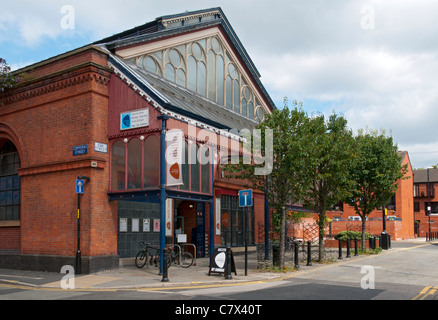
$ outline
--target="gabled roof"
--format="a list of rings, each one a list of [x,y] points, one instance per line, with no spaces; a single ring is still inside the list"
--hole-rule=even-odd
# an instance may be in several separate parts
[[[414,181],[414,183],[427,183],[428,179],[428,170],[426,169],[419,169],[413,171]],[[438,182],[438,169],[432,168],[430,168],[429,171],[429,182]]]
[[[146,71],[130,61],[124,60],[110,53],[109,61],[132,82],[163,107],[168,110],[193,119],[196,119],[210,126],[220,129],[228,130],[235,129],[239,130],[248,128],[249,129],[255,127],[257,122],[249,119],[243,116],[209,100],[191,91],[172,82]]]
[[[249,73],[257,86],[265,101],[267,106],[272,110],[276,108],[274,103],[267,92],[260,80],[260,74],[240,41],[234,31],[221,8],[214,8],[158,17],[154,20],[145,24],[125,31],[103,39],[93,44],[102,46],[114,53],[118,49],[138,45],[143,43],[167,38],[215,26],[218,26],[224,32],[242,63]]]

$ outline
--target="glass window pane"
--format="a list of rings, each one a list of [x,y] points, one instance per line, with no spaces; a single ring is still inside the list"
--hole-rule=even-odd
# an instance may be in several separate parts
[[[233,93],[232,86],[232,81],[230,77],[227,77],[226,80],[226,107],[230,109],[232,109],[232,100],[233,102],[232,95],[232,91]]]
[[[225,100],[224,97],[224,84],[225,80],[224,75],[224,62],[222,56],[217,56],[217,60],[216,61],[217,65],[216,69],[217,75],[217,103],[223,105]]]
[[[242,99],[242,115],[247,116],[247,103],[246,99]]]
[[[128,159],[127,176],[128,182],[127,189],[141,189],[141,175],[142,151],[142,147],[140,139],[134,138],[129,141],[128,146],[128,154],[127,152]]]
[[[253,103],[250,101],[248,104],[248,115],[250,119],[254,119],[254,110]]]
[[[153,73],[157,73],[157,71],[158,67],[153,58],[152,58],[148,56],[145,60],[144,62],[144,66],[146,70],[151,72]]]
[[[194,92],[196,92],[197,86],[197,64],[195,59],[191,56],[190,56],[188,60],[188,89]]]
[[[155,187],[159,186],[159,170],[160,165],[159,152],[159,140],[156,136],[152,135],[145,139],[144,144],[144,188]]]
[[[198,65],[198,93],[206,97],[206,80],[207,82],[206,73],[206,67],[204,63],[203,62],[199,62]]]
[[[203,57],[203,52],[199,44],[195,42],[192,46],[192,53],[194,57],[198,60],[201,60]]]
[[[170,60],[173,65],[175,68],[179,68],[181,65],[182,60],[179,53],[176,49],[172,49],[170,52]]]
[[[171,63],[167,63],[165,69],[165,78],[170,81],[175,82],[175,70]]]
[[[182,174],[183,184],[181,187],[182,190],[189,190],[189,169],[188,150],[188,146],[187,141],[185,141],[184,146],[184,162],[182,165]]]
[[[240,113],[240,91],[239,82],[235,80],[233,81],[233,85],[234,93],[233,91],[234,105],[234,111]]]
[[[208,98],[214,101],[216,101],[216,56],[212,50],[210,50],[208,56]]]
[[[112,148],[111,173],[111,190],[125,190],[125,145],[123,141],[118,141],[113,144]]]
[[[190,163],[191,187],[191,191],[199,192],[200,190],[200,180],[199,182],[200,176],[200,171],[199,173],[200,167],[199,162],[197,158],[198,148],[197,144],[193,143],[190,147]]]
[[[201,165],[201,192],[206,193],[210,193],[210,189],[211,179],[210,180],[211,173],[210,175],[211,162],[209,161],[206,163]],[[204,152],[204,158],[209,158],[210,156],[210,152],[208,148],[202,148],[200,152]]]
[[[178,69],[177,74],[177,84],[182,85],[180,86],[186,87],[186,77],[185,73],[182,69]]]

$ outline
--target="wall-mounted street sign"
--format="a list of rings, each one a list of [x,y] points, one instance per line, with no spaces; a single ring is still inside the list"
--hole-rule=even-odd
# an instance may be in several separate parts
[[[242,207],[248,207],[253,206],[253,197],[252,190],[240,190],[239,193],[239,206]]]
[[[74,146],[73,149],[73,156],[87,154],[88,152],[88,144],[83,144],[85,145]]]
[[[76,193],[79,194],[84,194],[84,184],[85,184],[84,180],[78,179],[76,181]]]
[[[94,144],[94,149],[96,152],[107,153],[107,144],[96,142]]]
[[[133,111],[121,113],[120,120],[120,126],[121,130],[135,129],[136,128],[145,127],[149,126],[149,109],[145,108],[147,109],[144,109]]]

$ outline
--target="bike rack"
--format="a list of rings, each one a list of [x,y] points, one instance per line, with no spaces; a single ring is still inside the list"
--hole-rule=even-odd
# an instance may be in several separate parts
[[[193,246],[194,248],[194,264],[192,265],[196,266],[196,255],[197,257],[196,246],[194,244],[188,243],[182,243],[179,245],[184,246]],[[181,251],[180,252],[181,254]]]
[[[180,266],[181,264],[181,249],[180,245],[176,244],[167,244],[166,247],[177,247],[179,248],[178,253],[178,260]]]

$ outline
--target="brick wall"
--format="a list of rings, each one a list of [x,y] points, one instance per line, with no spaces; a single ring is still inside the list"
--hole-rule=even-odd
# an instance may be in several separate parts
[[[115,206],[109,203],[107,195],[109,176],[109,154],[94,152],[94,142],[108,143],[108,83],[111,75],[106,62],[107,57],[98,48],[86,47],[40,63],[25,69],[30,75],[31,80],[24,85],[19,86],[10,94],[4,97],[0,113],[0,136],[11,139],[16,144],[21,160],[21,168],[19,172],[21,179],[21,217],[20,226],[15,228],[15,234],[20,234],[20,240],[15,235],[14,246],[21,248],[21,254],[73,256],[76,252],[77,212],[77,196],[75,192],[75,183],[77,176],[83,175],[91,177],[81,201],[81,250],[83,256],[115,255],[117,251],[116,224],[117,214]],[[7,243],[13,239],[10,228],[0,228],[0,249],[5,248]],[[88,143],[88,155],[73,156],[72,147]]]

